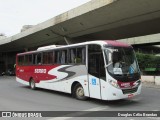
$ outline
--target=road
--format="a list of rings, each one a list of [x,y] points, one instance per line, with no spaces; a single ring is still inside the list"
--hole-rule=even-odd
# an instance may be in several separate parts
[[[142,89],[142,94],[134,98],[129,100],[105,101],[98,100],[94,99],[89,99],[86,101],[82,101],[74,99],[70,94],[67,94],[59,92],[41,89],[36,90],[32,90],[28,87],[16,82],[14,76],[0,76],[0,111],[160,111],[160,88],[151,88],[143,86]],[[157,120],[160,118],[154,118],[146,117],[148,118],[143,118],[144,120],[149,119],[153,119]],[[131,119],[126,118],[124,119],[131,120],[135,120],[135,118]],[[93,118],[93,120],[98,120],[98,118]],[[114,118],[110,118],[111,120],[113,119],[114,120]],[[76,119],[80,119],[82,118],[78,118]],[[104,119],[106,118],[102,118],[100,119]],[[72,119],[74,118],[69,118]],[[142,119],[141,117],[140,120]]]

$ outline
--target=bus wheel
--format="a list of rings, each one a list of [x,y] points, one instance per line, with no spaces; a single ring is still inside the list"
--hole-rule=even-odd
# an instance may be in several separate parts
[[[88,98],[84,96],[84,90],[82,86],[78,83],[78,84],[75,85],[73,93],[75,98],[81,100],[86,100]]]
[[[30,81],[30,88],[34,90],[36,89],[35,82],[32,78]]]

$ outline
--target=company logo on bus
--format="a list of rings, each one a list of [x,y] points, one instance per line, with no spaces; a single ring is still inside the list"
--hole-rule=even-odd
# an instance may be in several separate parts
[[[38,73],[46,73],[47,70],[45,69],[35,69],[35,71],[33,72]]]

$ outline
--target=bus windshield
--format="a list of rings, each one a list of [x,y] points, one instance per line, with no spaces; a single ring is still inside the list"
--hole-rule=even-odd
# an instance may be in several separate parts
[[[105,47],[104,52],[105,52],[107,69],[110,75],[115,76],[134,76],[134,75],[139,73],[139,70],[136,58],[134,52],[134,50],[130,47]]]

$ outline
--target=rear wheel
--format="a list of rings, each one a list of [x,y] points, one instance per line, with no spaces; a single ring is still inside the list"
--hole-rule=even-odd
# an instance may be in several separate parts
[[[31,79],[30,82],[30,88],[34,90],[36,89],[36,87],[34,79]]]
[[[73,92],[75,98],[81,100],[86,100],[87,98],[86,96],[85,98],[84,91],[84,90],[82,86],[81,87],[81,83],[80,85],[79,83],[75,85]]]

